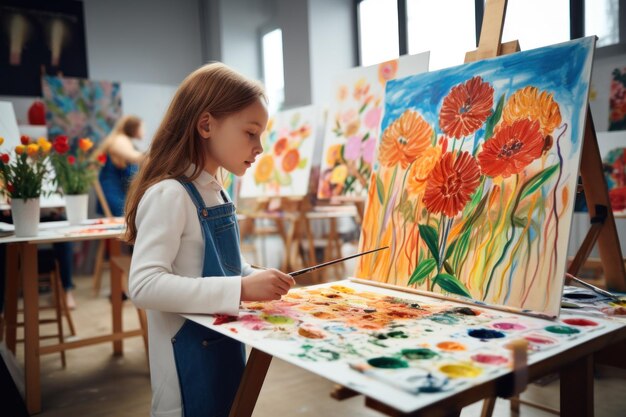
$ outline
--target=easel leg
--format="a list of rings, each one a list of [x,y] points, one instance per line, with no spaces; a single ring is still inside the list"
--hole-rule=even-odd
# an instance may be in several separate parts
[[[580,359],[561,370],[560,375],[560,408],[562,416],[569,416],[592,417],[594,414],[594,391],[593,358],[592,354]]]
[[[490,417],[492,416],[496,401],[496,397],[490,397],[483,400],[483,406],[482,408],[481,417]]]
[[[272,358],[272,356],[254,348],[253,348],[250,353],[239,388],[230,411],[229,417],[248,417],[252,415],[255,406]]]

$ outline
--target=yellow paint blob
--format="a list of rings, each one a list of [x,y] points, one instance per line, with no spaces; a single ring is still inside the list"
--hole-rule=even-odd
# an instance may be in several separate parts
[[[451,364],[442,366],[439,370],[446,375],[451,378],[474,378],[478,376],[482,373],[482,369],[476,367],[468,364]]]
[[[345,293],[348,294],[352,294],[356,292],[354,289],[345,286],[339,285],[333,285],[335,286],[331,286],[330,288],[339,292]]]

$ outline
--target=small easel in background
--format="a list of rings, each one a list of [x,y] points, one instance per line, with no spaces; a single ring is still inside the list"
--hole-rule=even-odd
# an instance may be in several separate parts
[[[569,274],[576,275],[588,257],[595,243],[598,242],[601,260],[605,273],[606,286],[613,290],[626,291],[626,275],[614,218],[611,210],[608,189],[602,170],[602,162],[597,142],[596,134],[589,107],[587,107],[580,171],[591,223],[591,228],[568,269]],[[517,52],[521,49],[517,40],[502,44],[501,41],[506,11],[507,0],[487,0],[486,4],[478,49],[467,53],[465,57],[465,63]],[[577,384],[561,383],[561,414],[566,415],[576,415],[584,410],[573,410],[567,399],[573,396],[586,396],[588,404],[593,405],[593,371],[588,366],[566,370],[569,379],[581,381]],[[511,400],[511,410],[519,411],[519,403],[530,405],[553,413],[558,411],[520,400],[517,394],[522,391],[518,385]],[[482,417],[488,417],[492,415],[496,397],[484,399]]]

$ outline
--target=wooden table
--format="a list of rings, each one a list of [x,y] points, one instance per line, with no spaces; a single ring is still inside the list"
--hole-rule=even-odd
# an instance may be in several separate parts
[[[15,354],[16,348],[17,308],[19,292],[19,282],[22,281],[24,306],[24,344],[25,388],[26,404],[29,414],[41,412],[40,363],[40,355],[112,341],[114,355],[121,355],[123,351],[123,338],[139,336],[148,337],[143,329],[123,331],[122,322],[122,275],[111,272],[112,333],[59,344],[40,346],[39,331],[39,306],[37,256],[37,244],[107,239],[111,242],[110,249],[111,256],[120,255],[121,239],[124,232],[124,223],[108,223],[79,226],[70,226],[67,221],[61,222],[49,222],[40,224],[39,234],[35,237],[19,238],[12,236],[0,238],[0,244],[7,244],[6,258],[7,262],[5,305],[6,339],[7,348]]]

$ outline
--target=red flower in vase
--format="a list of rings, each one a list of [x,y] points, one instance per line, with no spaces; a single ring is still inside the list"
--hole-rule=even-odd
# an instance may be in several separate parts
[[[59,154],[63,154],[69,151],[70,147],[68,143],[68,138],[64,135],[60,135],[55,138],[53,145],[54,150]]]
[[[458,139],[469,135],[478,130],[490,115],[493,104],[493,97],[494,89],[489,83],[483,82],[482,78],[477,76],[464,83],[453,87],[448,95],[444,98],[440,113],[439,121],[442,130],[447,135]]]

